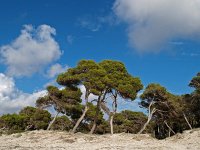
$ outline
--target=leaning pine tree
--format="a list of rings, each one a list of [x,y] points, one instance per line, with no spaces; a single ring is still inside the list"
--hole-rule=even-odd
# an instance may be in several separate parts
[[[147,121],[138,133],[139,134],[141,134],[145,129],[152,119],[154,122],[155,126],[158,130],[158,135],[161,134],[159,135],[163,136],[158,138],[163,138],[167,136],[167,132],[166,132],[168,129],[168,136],[171,136],[171,133],[174,134],[176,133],[175,130],[182,130],[180,127],[187,123],[188,126],[190,126],[187,119],[184,115],[184,104],[180,96],[177,96],[168,92],[166,88],[158,84],[154,84],[152,83],[147,86],[140,98],[141,98],[141,102],[140,104],[143,108],[148,109],[148,117]],[[160,128],[164,129],[163,130],[162,134],[161,132],[159,128]]]
[[[76,87],[71,85],[70,87],[65,87],[65,88],[60,90],[56,87],[52,86],[48,86],[47,89],[48,93],[46,96],[42,97],[39,98],[36,102],[36,106],[42,109],[49,107],[53,107],[56,112],[57,112],[54,118],[50,123],[47,129],[48,130],[50,129],[52,125],[55,121],[59,113],[60,113],[64,114],[73,118],[72,114],[73,116],[74,111],[79,112],[80,115],[81,109],[81,97],[82,93],[81,93],[80,89],[76,88]]]
[[[72,85],[81,86],[82,84],[85,88],[86,89],[84,97],[85,97],[85,105],[82,114],[76,123],[72,131],[73,133],[76,132],[77,129],[80,124],[83,120],[89,108],[89,95],[92,94],[96,95],[100,95],[103,94],[99,91],[103,91],[104,87],[102,80],[105,76],[106,74],[105,70],[92,60],[81,60],[76,67],[68,69],[68,71],[59,75],[57,79],[58,84],[63,85],[61,86],[69,87]]]

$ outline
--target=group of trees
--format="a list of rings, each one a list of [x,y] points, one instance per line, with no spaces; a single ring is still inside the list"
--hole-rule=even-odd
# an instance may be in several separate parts
[[[22,131],[27,130],[33,130],[42,129],[46,129],[51,119],[51,115],[48,111],[28,106],[27,106],[20,111],[19,114],[6,114],[1,116],[0,119],[0,129],[8,130],[9,132],[9,133]]]
[[[81,60],[76,67],[68,69],[68,71],[64,73],[59,75],[57,79],[57,83],[65,87],[64,89],[65,91],[73,89],[78,89],[79,86],[82,85],[84,86],[86,90],[84,94],[84,102],[85,104],[83,108],[81,116],[77,119],[72,132],[76,132],[76,131],[80,124],[87,116],[88,112],[90,109],[89,105],[95,105],[94,108],[95,114],[93,114],[87,122],[93,123],[90,131],[91,135],[95,130],[102,117],[98,116],[103,113],[102,112],[106,113],[109,117],[109,121],[111,134],[113,134],[113,118],[117,111],[117,101],[118,97],[134,100],[137,96],[137,92],[141,90],[143,87],[139,78],[133,77],[128,73],[123,63],[117,61],[105,60],[99,63],[97,63],[91,60]],[[91,94],[96,95],[97,98],[89,101],[89,97]],[[112,108],[108,108],[107,101],[112,101]],[[65,102],[65,105],[72,105],[67,102]],[[67,101],[67,96],[64,100]],[[66,108],[65,111],[69,111]],[[61,101],[63,99],[58,99]],[[93,102],[93,104],[90,103]],[[71,118],[70,114],[69,115]]]
[[[61,86],[59,87],[51,86],[47,87],[47,95],[39,98],[36,102],[36,108],[31,107],[27,107],[20,111],[19,114],[8,114],[0,117],[0,128],[5,128],[9,130],[30,130],[41,129],[64,130],[72,132],[83,132],[92,134],[95,133],[101,134],[110,132],[111,134],[123,132],[132,133],[150,133],[157,138],[161,139],[170,136],[187,129],[195,128],[200,126],[200,73],[192,79],[189,85],[195,89],[193,93],[178,96],[167,91],[167,89],[158,84],[150,84],[145,88],[143,93],[140,97],[141,100],[139,104],[142,107],[147,111],[148,116],[141,112],[136,112],[129,110],[125,110],[121,112],[117,111],[119,99],[126,100],[135,100],[139,91],[143,89],[143,85],[138,77],[134,77],[128,73],[123,63],[117,61],[105,60],[99,63],[91,60],[83,60],[78,63],[76,67],[68,69],[69,70],[57,76],[57,83]],[[49,112],[44,109],[49,107],[53,108],[57,114],[52,118]],[[85,92],[81,93],[80,86],[85,86]],[[90,95],[95,95],[93,100]],[[84,98],[80,97],[84,94]]]

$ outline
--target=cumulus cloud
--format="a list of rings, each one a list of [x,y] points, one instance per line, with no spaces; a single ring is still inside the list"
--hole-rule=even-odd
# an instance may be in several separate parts
[[[64,66],[64,67],[61,65],[57,63],[53,65],[52,65],[49,70],[48,69],[47,75],[49,78],[53,78],[57,75],[61,73],[66,71],[69,67],[68,66]]]
[[[0,115],[2,114],[11,113],[15,113],[19,111],[21,109],[26,106],[35,106],[35,102],[37,99],[38,98],[45,95],[46,93],[46,91],[45,90],[37,92],[32,93],[32,94],[25,93],[21,91],[16,88],[15,83],[13,79],[14,78],[9,77],[4,74],[0,73]]]
[[[128,24],[128,35],[130,44],[140,52],[157,52],[164,45],[175,39],[186,39],[193,40],[198,37],[199,39],[200,33],[200,0],[116,0],[114,4],[113,9],[115,13],[120,19]]]
[[[13,76],[29,76],[33,74],[34,73],[38,72],[47,65],[58,59],[61,55],[61,51],[59,46],[57,42],[55,40],[53,36],[56,35],[56,30],[50,26],[48,25],[41,25],[36,28],[30,25],[25,25],[23,29],[21,30],[21,34],[12,42],[10,44],[6,45],[0,47],[0,54],[2,61],[0,61],[6,65],[7,65],[7,71],[8,75]]]
[[[79,87],[82,93],[81,99],[83,100],[83,103],[85,103],[84,99],[85,101],[85,97],[86,89],[84,85],[80,85]],[[98,98],[96,95],[92,94],[90,94],[88,99],[90,102]]]

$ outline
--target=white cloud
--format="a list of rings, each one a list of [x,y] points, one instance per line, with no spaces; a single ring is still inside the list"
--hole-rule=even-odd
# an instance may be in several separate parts
[[[37,92],[35,92],[31,94],[25,93],[21,91],[16,88],[15,83],[13,79],[13,78],[7,76],[1,73],[0,74],[0,115],[3,114],[9,113],[13,113],[17,112],[24,107],[29,106],[35,106],[35,102],[37,99],[38,98],[45,95],[46,93],[46,91],[45,90]]]
[[[62,67],[63,66],[57,63],[53,65],[52,65],[49,70],[48,69],[47,75],[49,78],[53,78],[57,75],[63,72],[67,71],[67,70],[69,67],[68,66]]]
[[[68,35],[67,38],[67,43],[71,45],[73,43],[74,39],[75,38],[71,35]]]
[[[82,86],[79,86],[80,90],[81,90],[82,94],[81,98],[83,103],[85,103],[85,96],[86,90],[84,85],[80,85]],[[90,102],[98,98],[96,95],[92,94],[90,94],[88,99],[89,101]]]
[[[134,101],[122,99],[120,99],[122,98],[118,99],[118,107],[117,111],[120,112],[124,110],[129,110],[137,112],[145,112],[146,110],[140,107],[138,103],[141,101],[139,98],[136,98]],[[110,104],[110,108],[111,106],[113,104]]]
[[[15,85],[13,79],[8,77],[1,73],[0,74],[0,98],[1,102],[3,100],[9,99],[10,96],[11,97],[15,96],[14,95],[12,96],[9,94],[15,93],[16,93],[15,89],[14,88]],[[9,96],[8,98],[8,94]]]
[[[88,15],[86,16],[85,16],[81,18],[78,19],[78,25],[82,27],[83,28],[84,28],[92,32],[96,32],[99,31],[102,26],[101,22],[99,21],[97,17],[93,17],[92,15]]]
[[[129,26],[128,31],[128,35],[130,44],[140,52],[156,52],[160,50],[162,46],[169,43],[175,39],[186,39],[193,40],[200,37],[200,0],[116,0],[113,7],[115,13],[122,21],[126,22]]]
[[[23,30],[21,30],[21,33],[14,41],[7,45],[0,47],[0,54],[2,61],[6,66],[7,64],[7,74],[11,76],[29,76],[33,74],[34,73],[38,72],[47,65],[58,59],[61,55],[61,51],[58,44],[55,40],[53,36],[56,35],[56,30],[48,25],[41,25],[36,28],[36,29],[32,27],[34,26],[29,25],[25,25]]]
[[[188,52],[190,53],[186,52],[182,52],[181,55],[184,56],[197,57],[199,57],[200,55],[200,53],[196,53],[190,52],[192,53]]]

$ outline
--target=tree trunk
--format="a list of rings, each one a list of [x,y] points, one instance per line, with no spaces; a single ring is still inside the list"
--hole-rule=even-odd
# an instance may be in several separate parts
[[[90,131],[90,134],[93,134],[96,128],[97,124],[98,117],[100,109],[100,99],[98,99],[97,103],[97,107],[95,116],[92,128]]]
[[[78,127],[84,118],[89,108],[88,107],[88,101],[89,93],[87,89],[86,88],[85,100],[86,104],[85,102],[85,107],[83,112],[81,116],[76,123],[76,124],[73,129],[72,132],[73,133],[75,133]]]
[[[109,116],[109,122],[110,122],[110,125],[111,125],[111,123],[113,119],[111,119],[112,118],[111,116],[112,116],[111,113],[109,109],[103,102],[100,102],[100,106],[105,113]],[[111,129],[111,134],[113,134],[113,129]],[[110,126],[111,127],[111,126]]]
[[[149,123],[152,117],[151,115],[150,118],[149,116],[147,121],[142,128],[138,133],[139,134],[141,134],[146,128],[146,127]]]
[[[187,118],[184,112],[183,114],[184,118],[186,121],[190,129],[192,129],[192,127]]]
[[[164,121],[165,124],[168,128],[173,134],[176,134],[172,129],[167,123],[168,122]]]
[[[54,118],[49,124],[47,130],[50,130],[51,127],[55,121],[59,113],[58,111],[56,115]]]
[[[116,111],[115,109],[115,112],[110,112],[109,108],[102,102],[100,102],[100,107],[101,105],[102,111],[103,109],[105,113],[109,116],[109,120],[111,132],[112,135],[113,133],[113,118]]]
[[[113,122],[114,114],[111,114],[110,119],[110,130],[112,136],[113,134]]]
[[[114,95],[113,93],[113,101],[112,108],[113,106],[113,111],[114,112],[110,113],[110,128],[111,134],[112,136],[114,132],[113,127],[113,120],[115,113],[116,115],[117,109],[117,93],[116,90]]]
[[[88,110],[88,108],[87,104],[86,104],[83,112],[81,116],[76,123],[76,124],[73,129],[72,132],[73,133],[75,133],[78,127],[84,118]]]
[[[171,131],[169,129],[168,133],[168,137],[172,136],[171,135]]]
[[[147,122],[146,122],[142,128],[138,133],[139,134],[140,134],[144,131],[151,120],[153,115],[156,111],[156,110],[154,107],[152,111],[151,112],[151,107],[153,103],[153,101],[152,101],[149,106],[149,113]]]
[[[93,134],[96,128],[97,124],[95,120],[94,121],[93,125],[90,131],[90,134]]]

